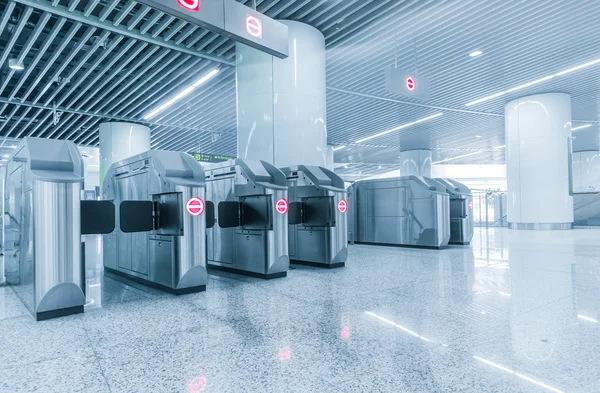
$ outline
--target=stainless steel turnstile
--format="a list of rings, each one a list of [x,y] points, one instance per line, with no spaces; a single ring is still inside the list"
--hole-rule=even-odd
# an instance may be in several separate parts
[[[356,242],[363,243],[376,243],[397,245],[441,248],[447,245],[450,239],[450,233],[449,196],[442,184],[432,179],[414,176],[406,176],[397,178],[359,181],[353,184],[354,195],[355,221],[354,229]]]
[[[10,232],[11,244],[5,244],[6,280],[38,321],[83,312],[85,301],[81,235],[107,233],[114,229],[114,206],[111,202],[95,201],[81,201],[81,191],[84,183],[83,164],[79,151],[72,142],[37,138],[25,138],[17,147],[7,163],[5,190],[5,232]]]
[[[103,237],[105,270],[157,287],[177,295],[205,290],[207,281],[206,260],[206,225],[214,222],[211,205],[205,202],[205,186],[204,171],[201,165],[185,153],[162,151],[150,151],[113,164],[107,172],[103,184],[103,200],[113,200],[117,208],[117,230]]]
[[[451,235],[450,240],[451,244],[469,245],[473,237],[474,229],[473,204],[473,197],[470,189],[465,185],[455,180],[442,178],[437,178],[436,180],[443,184],[450,196],[450,231]]]
[[[286,276],[289,269],[288,238],[288,214],[289,206],[287,198],[288,191],[285,175],[277,168],[265,162],[239,159],[205,166],[206,174],[207,199],[214,203],[218,224],[207,231],[208,255],[208,266],[218,269],[227,270],[268,279]]]
[[[343,180],[333,172],[321,167],[313,166],[296,166],[281,169],[287,178],[289,200],[290,204],[289,223],[289,252],[292,263],[304,264],[331,268],[344,266],[348,255],[347,219],[348,205]]]

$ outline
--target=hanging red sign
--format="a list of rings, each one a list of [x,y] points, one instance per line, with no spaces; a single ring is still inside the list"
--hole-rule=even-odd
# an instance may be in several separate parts
[[[248,15],[246,18],[246,29],[247,33],[256,38],[262,38],[263,32],[263,28],[262,21],[258,18],[252,15]]]
[[[283,198],[279,200],[278,200],[275,207],[278,213],[283,214],[287,214],[289,209],[289,205],[287,200]]]
[[[184,8],[191,11],[198,11],[200,10],[201,0],[177,0],[178,4],[182,6]]]
[[[346,213],[348,209],[348,205],[346,200],[341,200],[338,204],[338,210],[342,213]]]
[[[186,209],[189,214],[193,216],[198,216],[204,213],[205,207],[204,201],[202,199],[195,197],[191,197],[188,201],[186,205]]]
[[[416,89],[416,83],[415,79],[411,76],[408,76],[406,79],[406,86],[408,90],[413,91]]]

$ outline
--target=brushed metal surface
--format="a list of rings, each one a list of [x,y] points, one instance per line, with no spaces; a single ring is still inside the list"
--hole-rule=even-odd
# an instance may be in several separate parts
[[[433,247],[443,247],[447,245],[450,239],[450,217],[449,196],[443,185],[432,179],[413,176],[406,176],[401,178],[360,181],[353,186],[356,218],[355,237],[357,242]]]

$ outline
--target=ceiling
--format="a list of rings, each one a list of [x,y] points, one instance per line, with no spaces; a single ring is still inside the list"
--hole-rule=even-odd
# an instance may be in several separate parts
[[[560,91],[573,95],[573,119],[598,126],[600,103],[600,64],[553,79],[467,108],[464,104],[599,58],[600,4],[597,0],[412,0],[257,0],[257,9],[273,18],[298,20],[315,26],[325,34],[327,49],[327,80],[328,143],[347,147],[336,152],[337,169],[348,181],[396,168],[399,149],[432,148],[434,160],[456,164],[504,163],[504,104],[511,99],[533,93]],[[230,39],[189,24],[130,0],[0,0],[0,65],[0,135],[4,140],[0,153],[13,140],[27,136],[71,139],[81,145],[97,145],[99,123],[108,119],[142,122],[152,127],[152,147],[236,156],[235,44]],[[417,71],[429,79],[432,93],[427,103],[397,96],[384,90],[383,70],[396,62],[399,68]],[[223,72],[176,105],[148,122],[142,121],[143,114],[190,84],[218,64]],[[438,113],[443,116],[356,145],[357,140]],[[17,73],[5,66],[9,58],[22,59],[27,69]],[[473,58],[467,55],[477,48],[484,54]],[[251,7],[253,1],[241,1]]]

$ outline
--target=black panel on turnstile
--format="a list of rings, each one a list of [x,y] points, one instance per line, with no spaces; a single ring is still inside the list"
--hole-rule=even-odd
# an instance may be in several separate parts
[[[154,217],[153,219],[154,203],[151,201],[122,201],[120,207],[120,225],[121,231],[126,233],[145,232],[152,231],[154,228]]]
[[[270,202],[272,196],[268,195],[262,195],[258,196],[252,196],[241,198],[241,224],[244,230],[262,230],[266,229],[269,230],[273,228],[272,217],[272,210]]]
[[[80,219],[81,225],[81,235],[102,234],[108,234],[114,231],[115,227],[115,207],[112,201],[81,201]]]
[[[289,204],[288,221],[289,225],[295,225],[302,224],[302,212],[303,204],[300,202],[293,202]]]
[[[219,203],[218,208],[218,221],[219,227],[224,228],[232,228],[239,227],[241,223],[240,218],[240,203],[233,201],[225,201]]]
[[[215,208],[214,203],[210,201],[206,201],[205,203],[205,207],[206,227],[208,229],[213,228],[215,224]]]
[[[308,227],[330,227],[335,226],[335,222],[333,210],[333,197],[316,197],[314,198],[308,198],[304,199],[304,208],[302,224]]]

